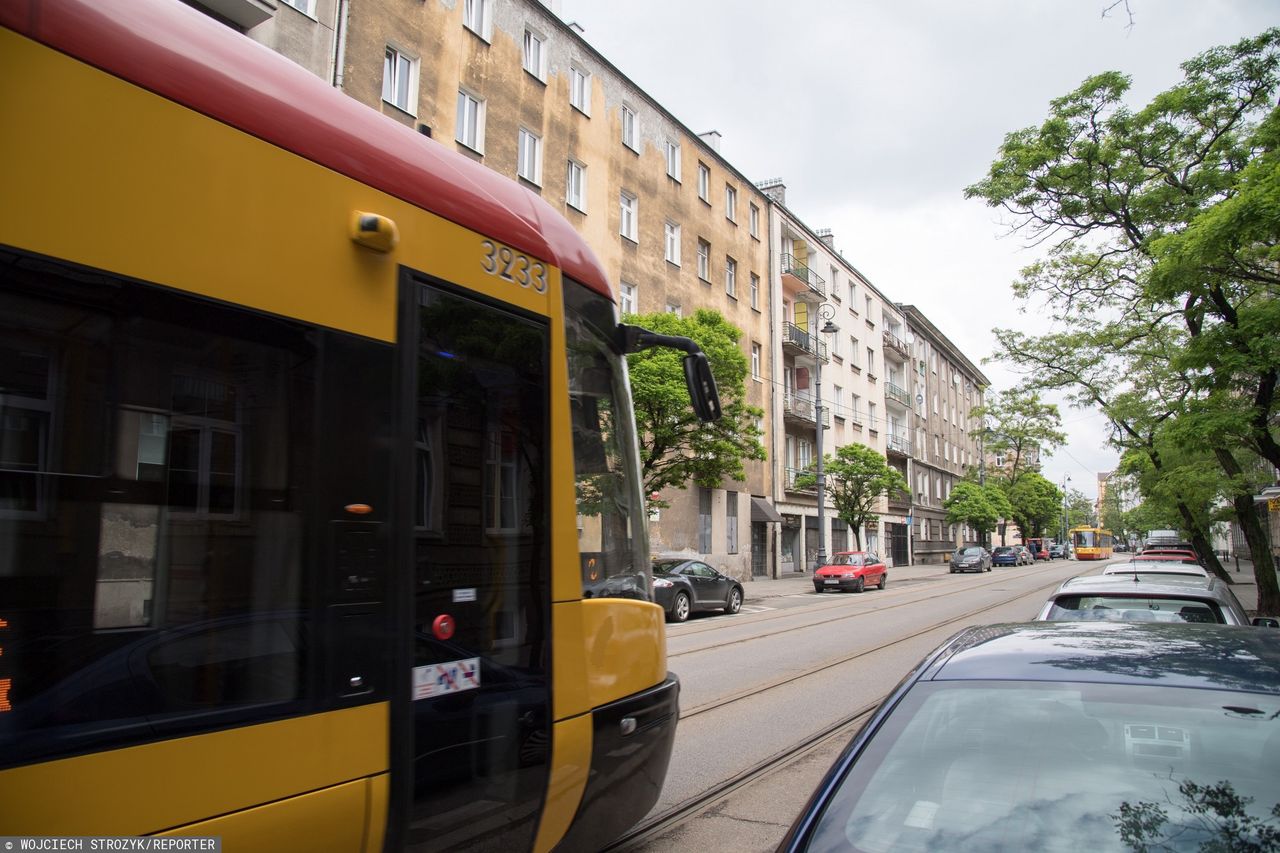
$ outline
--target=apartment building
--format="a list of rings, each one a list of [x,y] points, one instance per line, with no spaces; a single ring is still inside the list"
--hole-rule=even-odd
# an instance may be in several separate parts
[[[819,455],[832,456],[844,444],[860,443],[885,454],[890,437],[901,431],[902,411],[890,411],[885,396],[895,362],[885,354],[883,329],[902,322],[896,308],[837,250],[830,230],[812,231],[785,203],[785,184],[776,178],[758,185],[770,197],[770,244],[774,250],[774,286],[779,295],[774,316],[778,332],[775,359],[780,368],[774,379],[774,481],[779,487],[777,506],[783,520],[777,561],[782,572],[811,571],[821,551],[828,554],[861,546],[879,552],[885,527],[879,522],[855,533],[837,516],[829,498],[819,519],[816,487],[798,488],[797,477],[810,468]]]
[[[332,85],[341,87],[341,13],[347,6],[346,0],[182,0],[188,4],[291,60]]]
[[[990,380],[914,305],[898,305],[904,318],[911,354],[909,369],[911,394],[913,429],[908,481],[912,487],[909,546],[914,564],[946,562],[957,545],[977,542],[975,533],[964,525],[948,525],[943,504],[957,481],[963,478],[970,466],[977,467],[981,458],[981,426],[972,418],[972,408],[981,405]]]

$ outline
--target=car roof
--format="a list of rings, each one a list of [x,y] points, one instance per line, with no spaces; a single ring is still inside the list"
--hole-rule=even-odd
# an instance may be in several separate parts
[[[863,555],[872,552],[864,551],[838,551],[831,556],[858,555]]]
[[[1145,573],[1182,574],[1196,576],[1207,576],[1208,572],[1200,564],[1175,561],[1149,561],[1138,560],[1110,563],[1103,567],[1103,574],[1122,574]]]
[[[919,681],[1004,680],[1149,685],[1227,690],[1280,695],[1280,632],[1241,626],[1137,622],[1037,622],[1000,624],[970,628],[958,634],[924,665]]]

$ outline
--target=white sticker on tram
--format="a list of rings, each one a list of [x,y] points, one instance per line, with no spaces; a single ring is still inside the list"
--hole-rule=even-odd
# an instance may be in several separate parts
[[[480,661],[477,657],[453,662],[426,665],[413,668],[413,699],[417,700],[474,689],[480,687]]]
[[[464,589],[454,589],[452,599],[454,603],[467,602],[473,602],[477,600],[477,590],[474,588],[466,588]]]

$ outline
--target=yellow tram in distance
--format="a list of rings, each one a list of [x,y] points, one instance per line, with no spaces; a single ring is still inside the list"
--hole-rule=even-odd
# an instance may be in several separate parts
[[[1111,559],[1113,555],[1114,538],[1110,530],[1089,526],[1080,526],[1069,529],[1069,540],[1077,560],[1104,560]]]
[[[678,680],[667,671],[663,613],[651,599],[646,520],[624,355],[652,345],[684,348],[692,403],[706,419],[719,414],[706,357],[691,342],[622,326],[602,265],[569,224],[533,193],[349,99],[280,56],[175,0],[0,0],[0,106],[9,132],[0,137],[5,202],[0,209],[0,827],[6,835],[221,836],[225,850],[599,850],[657,802],[678,719]],[[594,576],[585,590],[581,554],[590,551]]]

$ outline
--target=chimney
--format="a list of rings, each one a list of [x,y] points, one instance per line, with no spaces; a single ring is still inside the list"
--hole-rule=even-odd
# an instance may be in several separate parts
[[[821,229],[815,232],[821,242],[834,251],[834,237],[831,229]]]
[[[717,130],[710,131],[698,134],[701,139],[716,153],[720,153],[720,141],[722,137]]]
[[[785,205],[785,186],[781,178],[773,178],[756,183],[757,188],[773,201],[778,204]]]
[[[577,34],[581,35],[585,33],[585,29],[577,21],[571,21],[567,22],[567,26],[574,30]]]

